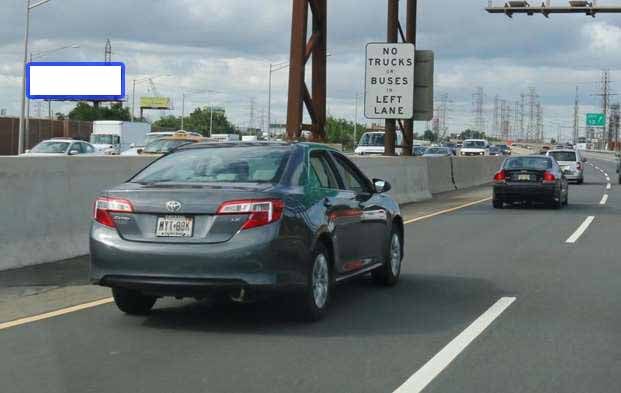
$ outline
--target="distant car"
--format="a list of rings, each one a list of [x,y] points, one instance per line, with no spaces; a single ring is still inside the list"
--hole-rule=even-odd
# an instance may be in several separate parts
[[[385,132],[379,131],[373,131],[371,132],[365,132],[361,137],[358,145],[355,150],[355,154],[362,155],[383,155],[385,148]],[[401,131],[396,131],[396,146],[401,146],[403,143],[403,135]],[[398,147],[395,150],[397,155],[402,155],[402,148]]]
[[[556,160],[551,157],[540,156],[524,156],[507,158],[502,165],[499,172],[494,176],[493,197],[493,208],[503,208],[505,203],[525,203],[539,202],[548,204],[555,208],[560,208],[568,204],[568,182]]]
[[[403,221],[398,204],[386,193],[391,188],[389,183],[379,179],[369,180],[346,156],[328,146],[311,143],[223,143],[200,143],[184,146],[150,164],[126,183],[106,190],[95,201],[90,235],[91,277],[92,283],[112,288],[113,297],[120,310],[129,314],[143,314],[149,312],[158,297],[190,297],[199,299],[223,295],[236,302],[250,302],[267,294],[291,298],[296,302],[295,310],[310,320],[321,319],[332,299],[335,283],[369,273],[378,285],[395,286],[399,280],[403,254]]]
[[[179,147],[188,144],[211,141],[201,136],[196,136],[183,132],[177,132],[172,136],[164,137],[156,140],[148,144],[142,150],[138,150],[138,155],[161,155],[166,154]]]
[[[449,157],[453,156],[452,150],[450,148],[446,147],[431,147],[426,150],[423,156],[426,157]]]
[[[490,145],[488,141],[483,139],[468,139],[463,142],[463,146],[460,150],[460,156],[484,156],[489,154],[489,147]]]
[[[500,148],[498,146],[492,145],[489,149],[489,155],[492,156],[500,156],[504,155]]]
[[[122,156],[137,156],[141,154],[139,152],[143,151],[145,146],[153,142],[166,137],[171,137],[177,134],[183,133],[191,136],[202,137],[202,135],[198,133],[194,132],[190,132],[182,130],[177,131],[167,131],[151,132],[146,135],[144,143],[140,146],[133,146],[129,149],[121,153]]]
[[[502,155],[508,156],[512,154],[512,150],[510,146],[506,144],[497,144],[496,147],[501,151]]]
[[[550,149],[551,151],[551,147],[546,145],[545,145],[540,149],[539,154],[541,155],[545,155]]]
[[[442,147],[446,147],[450,149],[453,155],[456,155],[457,153],[457,145],[454,143],[449,142],[442,144]]]
[[[421,146],[414,146],[413,149],[413,156],[423,156],[425,153],[427,149],[427,147]]]
[[[85,155],[96,155],[98,154],[94,146],[87,142],[66,138],[56,138],[48,140],[42,141],[31,149],[26,151],[22,156],[62,156]]]
[[[575,181],[578,185],[584,183],[584,164],[587,160],[577,151],[564,148],[565,149],[552,150],[548,151],[546,155],[555,159],[564,173],[566,178],[571,181]]]

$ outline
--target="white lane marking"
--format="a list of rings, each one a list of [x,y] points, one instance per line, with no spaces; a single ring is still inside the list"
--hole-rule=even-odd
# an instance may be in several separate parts
[[[600,205],[605,205],[607,203],[608,199],[608,194],[604,194],[601,201],[600,200]]]
[[[595,167],[596,170],[600,170],[600,168],[596,166]]]
[[[586,231],[593,221],[595,217],[594,216],[590,216],[585,219],[585,220],[578,228],[566,241],[566,243],[571,244],[575,243],[583,234]]]
[[[517,299],[514,297],[505,297],[501,298],[463,331],[457,336],[399,387],[395,391],[395,393],[416,393],[420,392],[432,381],[473,341]]]
[[[610,181],[610,177],[608,176],[606,176],[606,179],[609,183]]]
[[[611,190],[611,185],[609,182],[606,187],[607,190]]]

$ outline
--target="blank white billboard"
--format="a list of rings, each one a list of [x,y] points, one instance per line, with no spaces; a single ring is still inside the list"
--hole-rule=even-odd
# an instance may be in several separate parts
[[[27,68],[27,96],[31,99],[72,100],[122,100],[125,95],[125,67],[123,63],[42,63],[28,63]]]

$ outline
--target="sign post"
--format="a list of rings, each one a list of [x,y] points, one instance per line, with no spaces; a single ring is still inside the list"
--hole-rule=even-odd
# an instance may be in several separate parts
[[[414,87],[415,59],[415,45],[408,43],[399,44],[395,43],[368,43],[366,50],[365,116],[370,119],[412,119],[414,115]]]

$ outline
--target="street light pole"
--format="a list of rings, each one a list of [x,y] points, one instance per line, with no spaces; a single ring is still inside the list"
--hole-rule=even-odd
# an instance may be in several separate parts
[[[181,123],[181,130],[184,130],[184,126],[185,108],[185,93],[182,93],[182,106]]]
[[[21,106],[18,136],[18,154],[22,154],[24,152],[25,128],[26,96],[26,86],[25,82],[26,72],[26,66],[28,59],[28,46],[29,36],[30,14],[30,10],[51,1],[52,0],[42,0],[32,5],[30,0],[26,0],[26,18],[24,40],[24,54],[22,68],[21,98]]]
[[[269,68],[269,76],[268,97],[267,119],[267,137],[269,141],[271,138],[271,103],[272,81],[272,73],[273,65],[274,64],[270,63]]]
[[[357,143],[357,128],[358,112],[358,108],[359,94],[357,91],[355,98],[355,108],[354,127],[354,138],[353,142],[354,146],[355,147]]]

